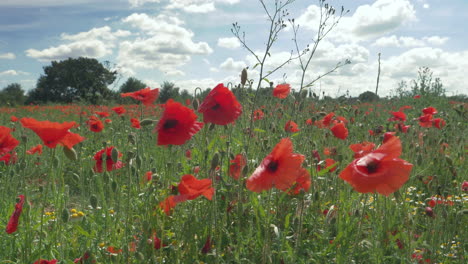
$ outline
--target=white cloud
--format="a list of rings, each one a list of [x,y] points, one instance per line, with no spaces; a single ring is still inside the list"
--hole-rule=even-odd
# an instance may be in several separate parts
[[[75,34],[62,33],[60,37],[63,40],[72,42],[41,50],[31,49],[26,50],[26,55],[30,57],[35,58],[41,61],[60,60],[66,59],[70,57],[74,58],[82,56],[85,57],[100,58],[112,54],[112,50],[115,46],[115,42],[119,38],[130,36],[131,32],[122,30],[112,31],[110,27],[106,26],[99,28],[94,28],[86,32],[82,32]]]
[[[192,13],[207,13],[215,11],[216,9],[215,3],[226,4],[231,4],[229,5],[235,4],[240,2],[240,0],[169,0],[170,4],[166,6],[166,9],[179,9],[185,11],[183,12]]]
[[[427,9],[431,7],[430,6],[429,4],[423,4],[423,8]]]
[[[128,0],[129,4],[130,2],[131,7],[138,7],[143,5],[147,3],[158,3],[161,1],[159,0]]]
[[[224,38],[219,38],[217,44],[220,48],[221,47],[229,49],[235,49],[240,47],[242,45],[236,37],[226,37]]]
[[[25,75],[29,75],[29,73],[21,71],[11,70],[5,70],[7,71],[0,72],[0,76],[12,76]]]
[[[132,26],[144,32],[146,35],[131,41],[124,41],[120,43],[119,52],[117,59],[119,64],[123,67],[133,70],[138,68],[145,69],[157,69],[166,74],[178,76],[185,74],[177,68],[187,63],[191,60],[191,55],[206,55],[214,52],[206,42],[193,42],[194,33],[183,27],[184,21],[181,20],[174,16],[169,16],[162,14],[155,17],[151,17],[146,14],[139,14],[135,13],[123,19],[123,23],[128,23]]]
[[[4,54],[0,54],[0,59],[9,59],[11,60],[16,58],[15,54],[11,53],[2,53]]]
[[[60,0],[7,0],[5,1],[0,1],[0,6],[29,6],[27,7],[36,6],[60,6],[76,4],[82,4],[95,2],[92,0],[70,0],[66,1]]]
[[[43,50],[29,49],[25,51],[27,56],[37,59],[41,61],[61,60],[66,59],[70,57],[74,58],[82,56],[85,57],[99,58],[111,54],[112,52],[104,42],[99,40],[91,40],[87,41],[80,41],[49,48]]]
[[[448,37],[430,36],[432,37],[425,37],[424,40],[430,44],[435,45],[442,45],[446,43],[449,39]]]
[[[113,33],[111,29],[108,25],[103,27],[99,28],[94,28],[86,32],[82,32],[72,35],[66,33],[62,33],[61,35],[61,39],[63,40],[76,41],[83,41],[91,39],[99,39],[107,41],[113,41],[120,37],[126,37],[131,35],[131,32],[122,30],[119,30]]]
[[[169,5],[165,8],[170,9],[180,9],[188,13],[206,13],[210,12],[215,11],[216,7],[215,9],[214,1],[200,0],[171,0]]]
[[[223,63],[220,64],[220,67],[222,70],[234,72],[238,72],[240,73],[246,66],[245,62],[241,61],[234,61],[234,59],[230,57],[231,58],[226,59]]]
[[[398,37],[395,35],[387,37],[382,37],[376,40],[373,44],[374,46],[383,47],[399,47],[408,48],[419,47],[423,47],[427,45],[442,45],[448,41],[449,37],[441,37],[437,36],[425,37],[421,39],[417,39],[412,37]]]
[[[355,35],[363,37],[371,36],[377,36],[394,30],[407,22],[412,21],[416,19],[416,14],[413,5],[407,0],[378,0],[371,5],[363,5],[358,7],[352,17],[353,23],[352,31]]]
[[[377,0],[371,5],[360,5],[351,16],[344,16],[338,25],[330,34],[330,38],[338,41],[347,42],[356,42],[381,36],[395,30],[409,22],[416,20],[416,13],[414,7],[409,0]],[[320,20],[320,8],[315,5],[311,5],[306,10],[297,20],[297,24],[302,28],[316,31]]]

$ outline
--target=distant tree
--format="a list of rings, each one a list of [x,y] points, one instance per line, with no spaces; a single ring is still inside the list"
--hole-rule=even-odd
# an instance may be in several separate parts
[[[147,87],[147,85],[139,80],[133,77],[131,77],[127,79],[127,81],[120,86],[119,92],[122,93],[134,92],[145,88]]]
[[[361,102],[370,102],[377,101],[379,100],[379,96],[373,92],[370,91],[366,91],[366,92],[360,94],[358,98]]]
[[[78,101],[82,101],[95,104],[107,98],[111,95],[110,91],[107,86],[111,84],[116,80],[117,71],[110,71],[95,59],[80,57],[78,58],[71,58],[61,61],[52,61],[50,66],[44,66],[44,75],[41,75],[37,82],[36,88],[29,94],[28,102],[33,102],[37,103],[44,102],[48,102],[69,103]]]
[[[158,99],[160,103],[164,103],[171,98],[176,99],[179,97],[179,88],[174,86],[176,85],[172,82],[164,81],[160,90],[159,97]]]
[[[5,88],[0,91],[0,104],[3,105],[8,105],[12,106],[24,104],[24,103],[26,99],[25,93],[20,84],[16,83],[8,84]]]

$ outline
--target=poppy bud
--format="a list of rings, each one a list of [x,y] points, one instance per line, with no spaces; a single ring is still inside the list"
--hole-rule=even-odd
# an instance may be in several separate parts
[[[247,80],[248,76],[247,77],[247,72],[246,68],[244,68],[241,73],[241,82],[242,86],[244,86]]]
[[[134,133],[130,133],[129,135],[128,133],[128,142],[134,145],[136,144],[136,138]]]
[[[63,149],[63,151],[66,157],[72,161],[76,161],[77,159],[77,155],[76,151],[72,148],[69,148],[64,146]]]
[[[117,148],[114,147],[111,152],[111,158],[113,162],[116,162],[118,160],[119,152],[117,149]]]
[[[90,203],[93,208],[95,209],[97,208],[98,200],[96,196],[95,195],[91,195],[90,199]]]
[[[146,126],[151,125],[155,122],[153,120],[149,119],[145,119],[141,121],[140,122],[140,126]]]
[[[213,157],[211,161],[211,170],[213,170],[219,165],[220,157],[219,153],[217,152],[216,152]]]
[[[28,137],[27,136],[23,134],[22,136],[21,134],[21,141],[25,143],[29,142],[28,141]]]
[[[66,223],[67,221],[68,223],[69,219],[70,215],[68,209],[64,208],[62,211],[61,217],[62,221]]]
[[[193,108],[194,110],[198,110],[199,104],[199,103],[198,99],[194,99],[192,103]]]
[[[112,181],[112,182],[111,186],[113,191],[116,192],[117,190],[117,186],[118,188],[117,183],[116,181]]]

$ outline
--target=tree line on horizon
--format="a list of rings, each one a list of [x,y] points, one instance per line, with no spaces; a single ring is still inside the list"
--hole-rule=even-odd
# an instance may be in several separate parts
[[[44,67],[44,73],[39,77],[35,88],[26,93],[19,83],[12,83],[0,90],[0,106],[11,106],[54,103],[59,104],[77,103],[94,104],[110,104],[108,103],[129,104],[134,103],[130,98],[121,98],[119,94],[137,91],[147,87],[145,83],[134,77],[129,77],[116,91],[107,87],[117,80],[118,72],[110,69],[108,62],[100,63],[97,59],[81,57],[78,58],[71,58],[61,61],[52,61],[50,65]],[[417,94],[427,94],[439,96],[446,95],[443,85],[439,78],[432,79],[432,72],[427,66],[419,69],[417,80],[411,81],[409,85],[405,81],[400,82],[395,90],[397,96],[413,96]],[[164,103],[170,98],[182,102],[188,99],[195,97],[186,90],[182,90],[172,82],[164,81],[160,89],[158,103]],[[379,96],[373,92],[367,91],[354,98],[366,102],[378,100]],[[320,96],[308,89],[298,96],[319,99],[333,99],[324,93]],[[268,87],[262,88],[260,92],[265,95],[271,94],[273,83]],[[236,85],[231,88],[235,94],[241,94],[243,87]],[[210,87],[199,92],[201,97],[209,93]],[[343,95],[337,99],[349,99],[352,97]],[[466,95],[460,97],[466,100]],[[252,89],[249,85],[247,90]]]

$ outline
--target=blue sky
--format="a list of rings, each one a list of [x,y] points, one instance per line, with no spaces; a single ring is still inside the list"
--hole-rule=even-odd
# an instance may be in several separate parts
[[[233,22],[237,22],[246,33],[247,44],[254,52],[262,52],[268,35],[266,15],[259,1],[254,0],[15,0],[0,0],[0,89],[13,82],[19,82],[26,91],[34,88],[37,79],[43,72],[42,68],[54,60],[83,56],[96,58],[101,61],[110,61],[122,77],[109,88],[117,89],[128,77],[134,76],[152,87],[159,87],[163,81],[174,81],[178,87],[192,91],[197,87],[213,87],[218,83],[239,82],[239,74],[243,67],[249,67],[249,78],[258,81],[258,68],[253,69],[255,62],[252,55],[234,38],[230,30]],[[468,79],[466,72],[468,65],[468,38],[464,26],[468,18],[468,0],[331,0],[327,1],[339,10],[342,6],[350,10],[331,33],[320,43],[319,48],[306,75],[306,80],[310,80],[332,68],[337,62],[349,59],[353,62],[317,83],[312,89],[334,96],[343,95],[347,90],[352,96],[375,88],[377,69],[377,53],[382,53],[381,63],[382,67],[379,94],[388,95],[396,88],[398,81],[415,79],[419,67],[428,66],[434,71],[434,77],[440,77],[449,94],[468,93]],[[297,0],[287,7],[290,15],[300,25],[299,44],[302,48],[312,41],[317,25],[318,0]],[[273,47],[272,52],[266,63],[267,69],[272,69],[287,59],[294,46],[291,27],[286,27]],[[289,82],[294,88],[299,86],[300,68],[296,59],[268,78],[275,83]],[[264,0],[265,4],[271,11],[275,0]]]

